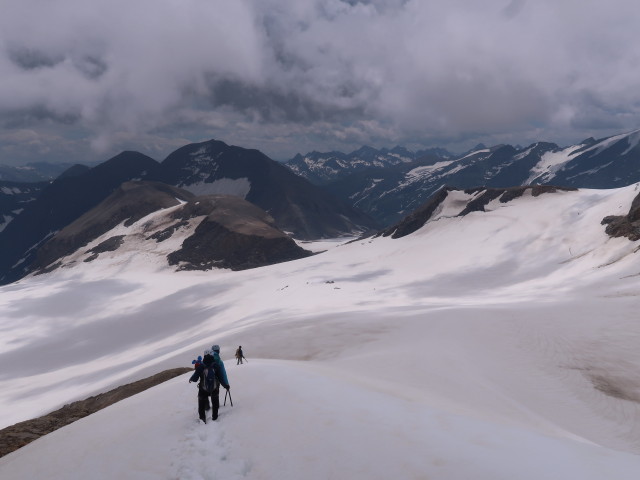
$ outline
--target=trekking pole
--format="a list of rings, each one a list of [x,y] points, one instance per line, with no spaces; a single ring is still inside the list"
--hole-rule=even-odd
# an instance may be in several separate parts
[[[226,390],[224,404],[223,402],[223,406],[226,406],[226,401],[228,395],[230,401],[230,405],[233,406],[233,404],[231,396],[229,390]]]

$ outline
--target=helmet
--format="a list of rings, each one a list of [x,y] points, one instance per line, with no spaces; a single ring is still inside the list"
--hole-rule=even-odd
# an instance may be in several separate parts
[[[212,351],[211,353],[211,350],[205,350],[204,353],[205,357],[207,355],[211,355]]]
[[[220,350],[220,346],[218,345],[213,345],[211,348],[212,351],[215,352],[219,352]]]

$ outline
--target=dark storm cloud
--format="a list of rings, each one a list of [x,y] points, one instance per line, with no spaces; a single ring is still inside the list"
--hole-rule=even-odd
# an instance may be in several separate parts
[[[218,81],[212,80],[209,84],[209,108],[227,106],[251,116],[257,116],[262,122],[286,122],[309,123],[320,120],[327,121],[343,121],[346,117],[351,120],[358,118],[364,114],[362,107],[357,105],[350,108],[328,104],[301,94],[297,92],[283,91],[274,86],[258,86],[245,84],[237,80],[223,79]],[[345,84],[340,93],[341,96],[347,98],[353,96],[358,89],[356,85]]]
[[[297,151],[357,148],[360,144],[469,145],[476,142],[578,141],[586,136],[600,136],[640,126],[640,93],[635,86],[640,75],[639,29],[640,11],[632,0],[592,1],[460,0],[259,0],[184,0],[180,2],[107,0],[84,1],[0,0],[0,126],[0,140],[26,138],[26,146],[47,144],[50,151],[91,144],[97,154],[117,153],[114,148],[145,149],[159,157],[179,143],[214,137],[245,146],[258,148],[283,159]],[[0,143],[0,162],[8,160]]]
[[[41,124],[47,122],[53,122],[65,125],[70,125],[76,122],[80,117],[76,115],[66,114],[66,115],[35,106],[34,107],[13,112],[7,112],[3,119],[2,128],[11,130],[29,128],[35,124]]]
[[[9,48],[6,53],[9,59],[18,67],[25,70],[29,70],[41,68],[49,68],[53,67],[64,60],[63,56],[53,57],[49,56],[43,52],[35,50],[23,48]]]

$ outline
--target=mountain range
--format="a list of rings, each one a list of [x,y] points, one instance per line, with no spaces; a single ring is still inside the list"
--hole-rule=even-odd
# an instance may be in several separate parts
[[[248,268],[308,255],[290,239],[307,240],[385,232],[421,212],[439,208],[438,201],[450,189],[486,190],[485,200],[501,189],[528,186],[553,185],[557,188],[616,188],[640,181],[640,130],[599,140],[589,139],[564,149],[552,143],[539,142],[525,148],[501,145],[488,148],[482,145],[460,156],[439,148],[415,153],[399,146],[389,150],[363,147],[347,155],[339,152],[302,154],[283,165],[258,151],[225,144],[215,140],[187,145],[176,150],[161,162],[137,152],[124,152],[95,167],[72,166],[50,183],[3,182],[0,189],[1,219],[0,283],[10,283],[29,273],[72,264],[82,257],[85,262],[106,249],[130,248],[132,239],[147,233],[146,244],[136,243],[139,248],[163,252],[167,262],[179,268],[208,269],[215,266],[235,269]],[[143,217],[176,207],[176,202],[192,205],[174,213],[172,222],[165,216],[146,225],[142,231],[108,234],[121,224],[129,228]],[[224,209],[243,218],[230,227],[219,215]],[[175,234],[183,243],[165,242],[161,248],[147,243],[152,239],[164,241]],[[233,202],[231,197],[239,198],[258,208],[262,214],[237,201]],[[242,222],[255,228],[238,228]],[[482,208],[478,199],[472,208]],[[219,248],[208,248],[213,241]],[[62,258],[77,253],[71,260]],[[233,250],[231,244],[243,245]]]
[[[397,222],[420,206],[441,187],[472,188],[480,186],[502,188],[515,186],[545,184],[581,188],[614,188],[628,185],[640,180],[640,130],[597,140],[590,138],[572,146],[560,147],[553,143],[539,142],[524,148],[507,145],[498,145],[489,148],[481,145],[462,155],[455,155],[435,149],[424,155],[397,148],[391,151],[366,148],[347,154],[332,152],[324,154],[315,152],[305,155],[298,155],[285,163],[295,172],[341,197],[350,199],[353,204],[386,226]]]

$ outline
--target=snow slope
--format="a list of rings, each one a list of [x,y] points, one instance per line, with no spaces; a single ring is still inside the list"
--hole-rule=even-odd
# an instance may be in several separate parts
[[[368,239],[345,244],[322,244],[330,249],[311,258],[248,271],[172,272],[152,253],[101,257],[95,261],[0,288],[0,427],[33,417],[70,402],[170,367],[186,365],[214,342],[223,346],[235,407],[223,407],[219,422],[198,425],[194,388],[183,375],[68,426],[0,459],[0,478],[198,478],[313,479],[344,478],[533,479],[635,479],[640,468],[640,349],[638,242],[608,238],[600,221],[604,216],[625,214],[640,187],[634,185],[618,190],[588,190],[521,197],[507,204],[491,203],[489,210],[454,218],[454,205],[409,237]],[[242,345],[250,363],[237,367],[231,358],[236,345]]]

